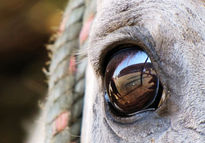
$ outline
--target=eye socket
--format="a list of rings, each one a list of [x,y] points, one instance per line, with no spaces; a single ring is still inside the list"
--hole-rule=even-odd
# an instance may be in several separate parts
[[[106,90],[108,95],[108,101],[113,108],[115,113],[118,113],[118,115],[131,115],[137,113],[135,112],[143,111],[147,109],[157,109],[161,98],[163,89],[162,87],[149,57],[143,50],[133,47],[135,48],[129,48],[123,49],[115,53],[107,65],[104,78]]]

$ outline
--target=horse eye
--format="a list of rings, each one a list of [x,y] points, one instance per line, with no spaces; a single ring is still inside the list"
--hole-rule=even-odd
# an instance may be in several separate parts
[[[114,107],[114,110],[125,115],[131,115],[137,112],[142,111],[148,109],[157,109],[162,93],[162,87],[158,78],[156,72],[153,67],[153,65],[148,55],[142,50],[138,50],[131,48],[126,48],[128,49],[123,49],[114,54],[111,59],[107,65],[105,73],[105,84],[107,92],[109,98],[108,99],[111,106]]]

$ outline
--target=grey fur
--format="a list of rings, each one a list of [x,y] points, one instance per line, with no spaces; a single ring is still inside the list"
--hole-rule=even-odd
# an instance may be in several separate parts
[[[65,18],[69,13],[72,18],[66,21],[65,30],[51,48],[53,54],[49,74],[49,94],[48,98],[41,122],[35,132],[39,135],[33,136],[33,142],[43,143],[44,142],[60,143],[73,141],[77,141],[76,137],[72,136],[79,133],[79,127],[80,105],[83,100],[73,103],[76,99],[81,99],[84,81],[83,76],[86,60],[85,60],[77,66],[77,72],[76,76],[67,74],[70,56],[80,47],[81,52],[88,45],[87,51],[88,55],[88,63],[86,77],[86,92],[84,100],[83,122],[81,140],[82,143],[181,143],[205,143],[205,0],[97,0],[97,13],[88,42],[87,41],[79,47],[78,38],[81,27],[82,17],[84,22],[95,7],[95,0],[71,0],[65,13]],[[132,117],[124,118],[119,117],[111,113],[109,107],[105,102],[103,80],[104,61],[107,53],[118,45],[125,43],[131,43],[143,47],[150,57],[162,83],[166,92],[168,98],[158,110],[154,112],[149,111],[138,114]],[[72,113],[70,121],[75,121],[62,131],[57,134],[53,134],[53,124],[58,115],[64,111],[68,111]],[[44,128],[41,133],[39,128]],[[47,124],[45,128],[42,124]]]
[[[87,76],[83,124],[82,130],[83,130],[81,141],[83,143],[148,143],[152,142],[161,143],[171,143],[175,142],[180,143],[184,142],[191,143],[200,143],[205,142],[205,0],[103,0],[99,0],[96,18],[93,25],[89,41],[88,53],[89,65]],[[116,47],[119,43],[132,43],[144,47],[150,56],[156,70],[164,86],[169,97],[162,107],[155,112],[142,113],[130,118],[123,119],[111,114],[104,100],[103,73],[102,67],[104,58],[107,52]]]

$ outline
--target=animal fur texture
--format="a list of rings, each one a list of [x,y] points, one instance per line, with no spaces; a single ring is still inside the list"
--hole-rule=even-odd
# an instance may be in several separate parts
[[[82,33],[80,42],[74,39],[80,35],[80,27],[85,25],[86,21],[90,18],[90,13],[94,17],[94,10],[92,11],[96,1],[82,0],[71,0],[72,5],[68,6],[69,7],[65,13],[70,13],[66,19],[67,14],[65,14],[64,26],[63,31],[52,49],[53,56],[50,68],[49,93],[48,100],[46,106],[46,116],[45,123],[46,123],[44,143],[67,143],[73,140],[71,138],[72,128],[69,123],[66,128],[60,126],[62,130],[56,130],[54,122],[59,119],[71,121],[73,112],[71,107],[73,99],[70,95],[74,95],[69,88],[69,81],[73,81],[73,76],[67,73],[69,65],[70,57],[73,47],[87,52],[88,63],[87,64],[85,97],[84,98],[83,116],[80,139],[82,143],[180,143],[205,143],[205,0],[97,0],[97,12],[88,37]],[[105,90],[104,83],[104,64],[107,53],[118,47],[121,44],[130,44],[142,47],[150,57],[156,71],[166,93],[167,99],[160,108],[153,112],[142,112],[131,117],[123,118],[116,115],[112,114],[104,98]],[[84,73],[82,68],[78,68],[77,73]],[[68,112],[67,116],[61,116],[63,112]],[[72,82],[73,89],[76,89],[75,82]],[[71,11],[76,11],[77,14],[73,16]],[[78,89],[83,89],[81,85]],[[84,79],[80,84],[84,83]]]
[[[147,143],[154,142],[158,143],[187,142],[194,142],[198,143],[205,142],[205,75],[205,1],[199,0],[128,0],[101,0],[98,6],[96,18],[93,24],[92,30],[89,41],[88,52],[89,65],[86,84],[88,87],[86,90],[82,134],[81,142],[86,143]],[[111,114],[104,98],[104,92],[105,88],[103,82],[103,63],[107,53],[115,48],[120,44],[127,44],[125,43],[133,44],[142,47],[149,55],[152,61],[160,79],[165,89],[168,97],[162,108],[154,112],[145,113],[141,113],[129,118],[122,118]],[[85,121],[92,119],[89,123]]]

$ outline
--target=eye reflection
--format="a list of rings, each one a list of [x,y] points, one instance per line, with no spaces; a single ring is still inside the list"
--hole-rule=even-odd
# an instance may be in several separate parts
[[[115,54],[109,62],[106,68],[105,77],[105,83],[107,91],[111,104],[119,111],[127,114],[131,114],[140,111],[144,109],[153,108],[152,104],[154,103],[157,95],[158,95],[159,85],[159,81],[150,59],[147,54],[143,51],[129,48],[131,49],[127,49],[121,50]]]
[[[136,64],[145,63],[151,63],[150,59],[145,52],[141,51],[138,51],[138,53],[134,55],[128,55],[118,66],[115,71],[113,76],[116,77],[114,76],[118,76],[119,72],[125,67]]]

